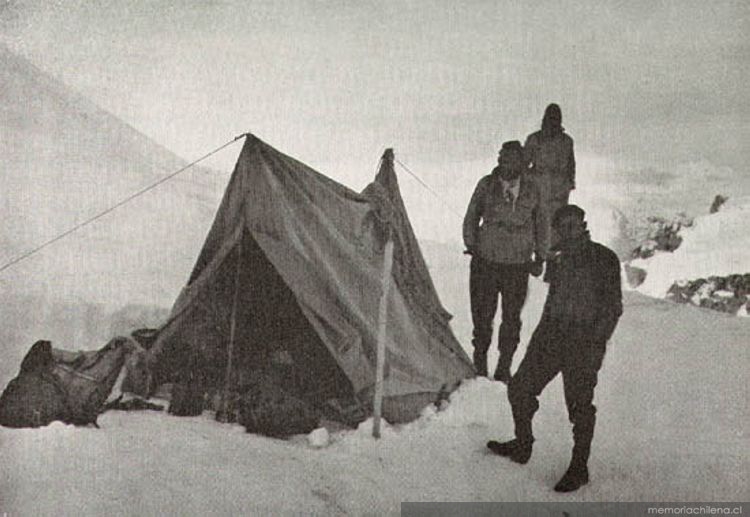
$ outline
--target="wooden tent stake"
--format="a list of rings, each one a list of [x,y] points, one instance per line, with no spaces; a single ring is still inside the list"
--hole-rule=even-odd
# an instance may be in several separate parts
[[[229,343],[228,346],[228,354],[226,370],[220,410],[216,415],[216,419],[221,422],[226,422],[230,421],[230,407],[229,394],[232,371],[236,329],[236,316],[239,293],[239,282],[242,263],[242,245],[243,235],[241,234],[239,241],[237,257],[237,263],[235,275],[234,288],[231,315]]]
[[[393,242],[389,235],[384,252],[384,262],[382,280],[382,290],[379,304],[378,323],[377,345],[376,368],[376,376],[373,413],[373,436],[380,439],[380,425],[382,409],[383,388],[385,357],[385,351],[387,323],[387,309],[388,293],[390,288],[393,252]]]

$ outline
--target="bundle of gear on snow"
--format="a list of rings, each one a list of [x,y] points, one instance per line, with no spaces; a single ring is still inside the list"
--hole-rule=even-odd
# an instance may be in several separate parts
[[[285,437],[297,434],[307,433],[318,427],[321,414],[315,404],[308,400],[303,400],[295,388],[296,383],[291,381],[293,374],[292,367],[271,362],[252,370],[242,377],[237,386],[226,392],[221,389],[205,391],[207,382],[202,372],[200,354],[193,354],[172,389],[169,413],[178,416],[196,416],[201,414],[204,409],[211,409],[222,414],[222,421],[236,422],[244,426],[248,432],[275,437]]]
[[[286,390],[280,385],[279,380],[271,371],[266,371],[259,374],[250,384],[245,386],[245,391],[239,402],[239,423],[246,427],[247,432],[262,434],[274,437],[284,437],[296,434],[305,434],[311,432],[319,426],[320,414],[315,407]]]
[[[0,425],[17,428],[45,426],[56,420],[71,424],[80,425],[96,424],[97,419],[118,377],[128,355],[136,345],[129,338],[119,337],[113,339],[100,350],[88,352],[70,352],[52,348],[51,341],[40,340],[33,345],[22,361],[19,373],[8,385],[0,397]]]

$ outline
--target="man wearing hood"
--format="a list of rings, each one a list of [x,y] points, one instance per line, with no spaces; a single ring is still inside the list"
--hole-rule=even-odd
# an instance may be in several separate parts
[[[619,261],[615,253],[605,246],[591,241],[584,221],[585,213],[579,206],[567,205],[557,210],[553,218],[553,226],[560,236],[560,242],[553,250],[548,262],[549,289],[542,316],[528,346],[526,354],[510,383],[507,391],[515,426],[515,439],[506,442],[490,441],[486,446],[493,452],[523,465],[530,459],[534,438],[532,432],[532,418],[539,406],[537,398],[546,386],[558,373],[562,373],[565,400],[573,430],[574,444],[570,466],[554,490],[560,492],[574,491],[589,481],[589,474],[587,465],[594,431],[596,410],[593,401],[597,377],[605,354],[606,344],[614,331],[622,311],[622,302]]]
[[[541,254],[545,257],[550,247],[556,243],[557,237],[551,225],[551,218],[557,209],[568,204],[570,193],[575,187],[575,164],[573,139],[567,134],[562,126],[562,116],[560,107],[554,103],[548,105],[543,116],[541,129],[528,136],[524,146],[525,158],[528,169],[528,175],[537,186],[541,196],[540,226]]]
[[[472,256],[470,268],[470,296],[473,328],[474,363],[477,375],[487,376],[487,354],[493,334],[493,321],[498,305],[498,295],[502,301],[502,320],[498,333],[499,360],[493,379],[505,382],[509,381],[512,358],[520,339],[521,311],[526,300],[529,273],[539,276],[543,266],[540,259],[532,263],[532,256],[537,250],[537,213],[539,206],[539,194],[534,184],[522,175],[524,165],[522,148],[519,141],[504,142],[498,158],[498,165],[493,172],[480,180],[471,199],[463,224],[463,235],[466,252]]]

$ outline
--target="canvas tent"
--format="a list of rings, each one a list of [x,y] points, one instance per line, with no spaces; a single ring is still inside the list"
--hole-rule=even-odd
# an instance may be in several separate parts
[[[406,214],[393,166],[393,152],[386,152],[375,180],[358,194],[252,136],[248,135],[209,233],[188,282],[178,298],[151,351],[155,360],[154,374],[156,383],[189,379],[206,391],[224,386],[238,392],[266,365],[276,365],[285,372],[284,382],[301,398],[315,404],[332,404],[355,421],[370,414],[375,378],[377,318],[386,239],[394,241],[392,281],[387,300],[386,363],[383,390],[383,416],[391,422],[412,420],[424,406],[453,390],[462,379],[474,376],[471,364],[449,327],[450,314],[442,307]]]

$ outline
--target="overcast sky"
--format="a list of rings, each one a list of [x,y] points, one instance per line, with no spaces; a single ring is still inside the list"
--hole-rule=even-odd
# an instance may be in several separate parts
[[[241,132],[252,131],[272,145],[311,164],[362,163],[373,169],[383,146],[395,146],[398,156],[418,162],[455,163],[493,157],[502,140],[521,138],[537,128],[546,103],[557,102],[563,107],[564,123],[580,152],[614,159],[667,167],[672,163],[705,159],[747,174],[750,109],[746,94],[750,78],[750,9],[747,1],[493,1],[220,1],[206,2],[0,0],[1,39],[6,45],[183,157],[193,159]],[[237,152],[219,158],[214,164],[230,168]]]

